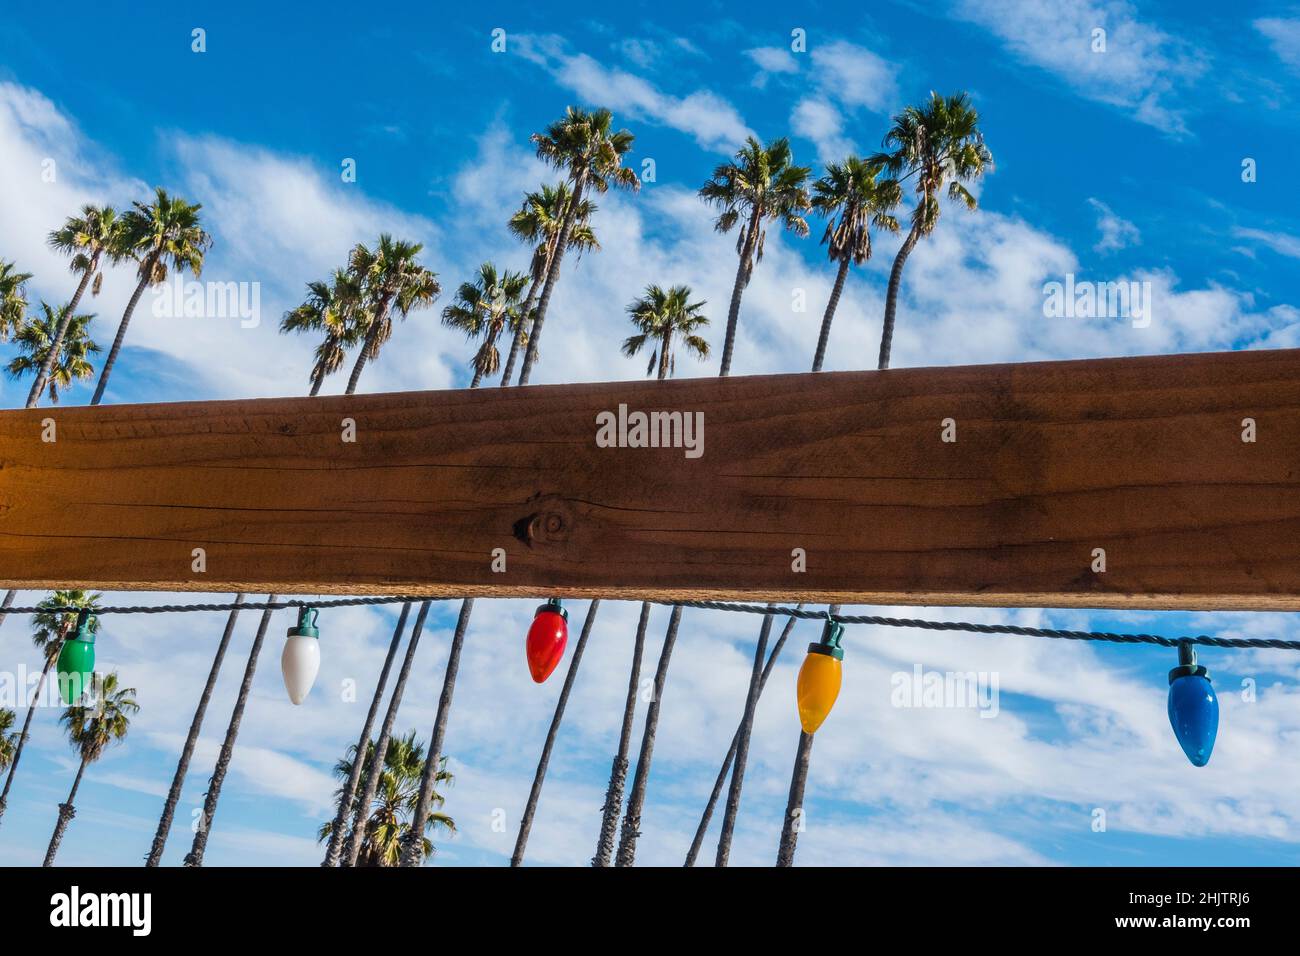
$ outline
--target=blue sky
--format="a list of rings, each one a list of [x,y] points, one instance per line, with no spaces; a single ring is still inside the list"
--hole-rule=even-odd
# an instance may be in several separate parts
[[[263,322],[251,329],[231,319],[164,319],[138,311],[107,396],[113,402],[303,394],[312,343],[276,335],[277,317],[354,245],[388,230],[426,243],[425,261],[452,287],[485,258],[521,270],[527,258],[503,227],[524,191],[556,177],[534,159],[526,139],[572,104],[608,106],[636,136],[632,164],[654,159],[655,177],[637,196],[604,196],[594,224],[604,249],[564,267],[534,383],[637,378],[644,364],[618,355],[626,305],[646,283],[689,283],[709,302],[719,338],[736,261],[731,237],[718,237],[693,191],[745,135],[791,135],[797,160],[812,165],[877,148],[891,112],[934,91],[969,90],[996,161],[974,213],[946,207],[939,229],[908,261],[894,351],[895,367],[1300,345],[1300,215],[1290,174],[1300,93],[1300,8],[1286,3],[1099,3],[1086,0],[972,2],[746,6],[658,3],[563,19],[535,7],[479,4],[467,13],[422,6],[377,18],[351,4],[317,4],[310,15],[236,3],[122,14],[102,4],[7,8],[0,20],[0,256],[35,274],[30,298],[66,299],[74,282],[43,236],[86,200],[126,205],[159,183],[201,203],[215,240],[203,278],[260,283]],[[1164,715],[1167,651],[850,628],[845,693],[818,738],[800,863],[1293,864],[1300,839],[1299,660],[1282,652],[1205,654],[1225,708],[1217,753],[1208,769],[1193,769],[1180,754]],[[358,730],[394,616],[355,609],[325,615],[325,667],[310,703],[294,710],[285,701],[276,666],[284,620],[274,622],[207,857],[212,864],[312,863],[332,784],[328,768]],[[130,741],[90,770],[62,862],[131,864],[143,856],[222,623],[217,615],[106,621],[100,654],[138,688],[144,707]],[[506,860],[559,682],[533,687],[518,650],[534,602],[504,601],[478,604],[447,744],[458,781],[446,796],[460,834],[440,841],[440,859],[465,865]],[[688,610],[668,683],[640,855],[645,863],[679,863],[742,705],[756,620]],[[533,862],[578,864],[592,853],[637,608],[602,606],[529,845]],[[772,235],[746,296],[733,374],[807,369],[831,278],[815,224],[808,240]],[[760,707],[734,862],[764,864],[773,859],[796,733],[791,690],[801,650],[817,628],[800,625]],[[38,863],[74,768],[51,711],[41,713],[0,833],[0,863]],[[469,350],[428,312],[413,316],[361,383],[362,391],[465,386]],[[928,616],[1159,631],[1294,636],[1294,614],[1160,614],[933,609]],[[873,367],[886,274],[899,241],[886,235],[849,281],[831,339],[828,370]],[[1042,285],[1071,273],[1081,279],[1150,281],[1153,322],[1044,317]],[[999,714],[891,707],[891,675],[923,668],[997,673]],[[199,804],[257,620],[245,614],[219,686],[178,817]],[[428,735],[455,607],[434,613],[398,723]],[[94,337],[108,343],[133,282],[118,268],[95,303]],[[23,618],[0,627],[0,661],[6,669],[37,666]],[[717,366],[683,357],[677,375],[715,375]],[[27,384],[3,381],[0,404],[21,405]],[[168,845],[172,863],[189,847],[183,818]],[[667,612],[657,610],[648,655],[654,661]],[[206,29],[207,52],[191,52],[192,28]],[[1089,49],[1094,27],[1106,29],[1106,52]],[[357,182],[340,181],[343,159],[356,160]],[[491,52],[493,29],[506,30],[506,52]],[[40,178],[44,158],[57,161],[56,181]],[[793,29],[806,31],[806,51],[791,51]],[[1107,831],[1093,832],[1094,809],[1106,810]],[[87,385],[63,401],[88,402]],[[351,679],[360,703],[340,696]]]

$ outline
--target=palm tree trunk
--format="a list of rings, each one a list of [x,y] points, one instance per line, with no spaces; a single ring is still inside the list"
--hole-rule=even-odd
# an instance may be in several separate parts
[[[12,606],[17,594],[17,590],[7,590],[2,602],[0,602],[0,607],[6,610]],[[0,614],[0,627],[9,616],[6,612],[5,614]]]
[[[756,710],[765,654],[774,616],[770,613],[765,615],[756,645],[750,681],[740,728],[737,733],[731,782],[717,849],[715,865],[719,867],[727,866],[735,823],[738,812],[754,715]]]
[[[548,257],[540,274],[535,272],[529,285],[529,289],[521,310],[521,317],[514,332],[511,346],[505,366],[500,386],[509,386],[519,351],[521,347],[526,324],[532,311],[532,307],[535,300],[538,284],[550,270],[550,258]]]
[[[615,866],[622,867],[632,866],[634,862],[636,841],[640,834],[640,821],[654,746],[661,701],[669,663],[676,639],[682,608],[676,604],[672,609],[655,676],[653,688],[653,697],[648,707],[637,766],[622,824]]]
[[[36,406],[50,376],[76,308],[97,268],[98,254],[92,258],[89,268],[85,270],[74,294],[63,315],[46,356],[29,392],[25,407],[32,408]]]
[[[528,346],[520,373],[519,386],[528,384],[531,369],[538,356],[538,344],[555,282],[558,276],[565,251],[571,237],[581,203],[587,172],[585,167],[575,180],[573,194],[562,225],[556,247],[548,267],[546,280],[540,297],[530,334]]]
[[[447,660],[443,685],[427,754],[420,792],[408,832],[404,837],[400,865],[404,867],[418,867],[423,861],[422,839],[429,816],[440,763],[447,722],[455,686],[463,643],[475,600],[470,598],[463,601]]]
[[[183,860],[186,867],[201,867],[209,834],[213,821],[223,783],[229,768],[243,715],[251,689],[260,653],[273,611],[268,608],[263,611],[250,653],[241,685],[226,733],[205,798],[203,810],[190,852]],[[270,595],[268,604],[276,602],[276,595]]]
[[[896,256],[891,270],[887,293],[885,312],[878,363],[878,371],[889,368],[895,321],[897,300],[904,264],[919,239],[918,227],[914,224]]]
[[[814,736],[801,731],[794,766],[776,864],[779,867],[791,867],[793,863],[798,833],[802,828],[803,815],[802,810],[810,757]]]
[[[344,866],[355,866],[365,838],[370,807],[373,801],[383,774],[384,762],[391,737],[391,733],[431,604],[427,599],[421,603],[381,728],[362,795],[355,808],[350,837],[344,857]],[[363,763],[366,749],[364,743],[353,763],[355,767]],[[351,804],[350,799],[344,806]],[[365,744],[369,744],[368,735]]]
[[[51,868],[69,823],[75,815],[74,801],[88,761],[83,757],[66,802],[59,804],[59,815],[42,866]]]
[[[145,289],[150,283],[150,279],[159,254],[153,253],[141,267],[141,277],[121,319],[113,344],[105,361],[90,405],[97,406],[101,402],[112,370],[122,346],[132,315]]]
[[[391,303],[391,298],[386,298],[381,301],[380,307],[366,337],[365,343],[351,372],[345,394],[350,395],[354,394],[358,384],[361,373],[371,355],[379,330],[387,318]]]
[[[323,370],[313,374],[312,381],[312,386],[309,393],[309,397],[317,397],[322,385],[325,376]]]
[[[746,237],[741,250],[728,313],[728,322],[720,366],[720,376],[725,377],[729,375],[737,330],[742,296],[749,279],[750,263],[753,253],[760,210],[756,207],[751,215]]]
[[[18,743],[11,761],[3,790],[0,794],[0,819],[7,806],[7,798],[29,734],[29,729],[50,670],[53,666],[63,642],[61,638],[58,648],[53,655],[47,655],[36,690],[30,702]]]
[[[549,761],[572,687],[575,681],[585,647],[600,603],[600,599],[593,599],[589,605],[580,636],[572,656],[539,761],[536,773],[520,823],[520,827],[510,865],[514,867],[521,866]]]
[[[705,808],[684,865],[688,867],[694,866],[699,853],[711,819],[712,813],[719,799],[736,753],[740,738],[745,726],[743,721],[734,734]],[[781,635],[769,655],[760,679],[758,693],[760,698],[777,659],[796,623],[797,618],[789,617]]]
[[[476,366],[475,372],[470,385],[469,388],[473,389],[479,387],[483,377],[483,372],[481,368]]]
[[[813,372],[821,371],[834,316],[850,266],[851,258],[846,254],[841,260],[836,279],[824,315],[812,368]]]
[[[603,815],[596,853],[592,860],[593,867],[608,867],[611,861],[629,763],[628,756],[638,694],[645,637],[651,606],[647,601],[642,604],[636,635],[628,689],[618,747],[613,762],[604,805],[602,809]]]
[[[333,823],[325,857],[321,865],[325,867],[338,867],[344,842],[348,811],[352,806],[360,778],[365,753],[370,741],[370,736],[390,671],[409,616],[410,604],[405,602],[402,607],[366,718],[357,745],[357,754],[344,787]]]
[[[231,610],[190,727],[164,807],[155,837],[145,865],[150,868],[159,866],[191,760],[225,655],[232,637],[239,612],[237,607]],[[235,594],[235,604],[240,605],[244,602],[245,594]]]

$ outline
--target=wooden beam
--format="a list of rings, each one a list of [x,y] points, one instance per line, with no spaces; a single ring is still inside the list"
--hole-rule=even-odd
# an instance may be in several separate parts
[[[1300,609],[1300,349],[1071,362],[283,399],[0,412],[0,586],[30,589],[75,585],[100,589],[502,596],[552,594],[640,599],[720,598],[887,604]],[[703,449],[597,447],[597,415],[637,410],[703,413]],[[507,571],[492,571],[493,549],[504,549]],[[794,548],[806,552],[806,572],[792,571]],[[1105,549],[1105,573],[1094,572],[1094,549]],[[1242,441],[1246,418],[1255,420],[1256,441]],[[195,549],[204,549],[206,571],[193,571]],[[956,442],[942,441],[946,419],[954,426]],[[355,442],[343,441],[348,420],[355,420]]]

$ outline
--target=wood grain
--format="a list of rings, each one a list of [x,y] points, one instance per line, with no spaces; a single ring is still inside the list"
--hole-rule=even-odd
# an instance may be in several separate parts
[[[1286,350],[1071,362],[219,402],[25,410],[0,412],[0,586],[35,589],[74,585],[104,589],[507,596],[547,594],[634,599],[724,598],[883,604],[1300,609],[1300,351]],[[704,454],[692,460],[679,448],[598,448],[595,416],[624,402],[630,409],[704,412]],[[507,552],[507,573],[489,569],[493,548]],[[807,551],[806,573],[791,572],[793,548]],[[957,442],[940,441],[944,418],[956,420]],[[190,570],[194,548],[206,549],[206,573]],[[1257,442],[1242,442],[1242,420],[1257,421]],[[1107,571],[1091,571],[1093,548],[1105,548]],[[341,441],[344,418],[356,420],[357,442]],[[57,424],[57,442],[40,440],[47,417]]]

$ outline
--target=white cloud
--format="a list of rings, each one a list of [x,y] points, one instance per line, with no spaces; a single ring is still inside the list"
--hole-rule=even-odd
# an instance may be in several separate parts
[[[809,76],[810,91],[795,105],[791,117],[792,130],[815,143],[820,162],[838,161],[858,147],[844,132],[846,122],[863,110],[881,114],[888,113],[898,97],[897,78],[898,66],[860,45],[841,40],[814,46],[809,54],[811,61]]]
[[[1254,240],[1269,248],[1277,254],[1291,258],[1300,258],[1300,237],[1286,233],[1245,227],[1235,227],[1231,233],[1236,237]]]
[[[744,51],[745,56],[752,60],[760,69],[751,82],[756,87],[763,90],[766,86],[771,74],[793,74],[798,72],[798,65],[794,54],[790,49],[783,47],[759,47]]]
[[[1126,109],[1138,121],[1176,135],[1186,131],[1184,106],[1179,105],[1181,92],[1206,70],[1205,54],[1139,17],[1131,3],[1120,0],[954,0],[954,16],[978,24],[999,38],[1020,59],[1055,75],[1084,98]],[[1093,52],[1093,30],[1105,29],[1105,52]]]
[[[1268,39],[1276,56],[1294,70],[1300,71],[1300,18],[1285,19],[1281,18],[1259,18],[1252,23],[1255,29]]]
[[[1097,213],[1097,227],[1099,234],[1099,241],[1092,247],[1095,251],[1104,253],[1121,250],[1140,242],[1140,232],[1133,223],[1117,215],[1107,204],[1096,198],[1089,198],[1088,201]]]
[[[632,118],[648,120],[691,135],[703,149],[733,151],[751,132],[734,106],[711,90],[698,90],[681,97],[665,93],[643,78],[623,70],[607,67],[586,53],[570,54],[565,41],[553,36],[526,36],[515,37],[511,49],[546,70],[556,82],[589,103],[597,103]]]

